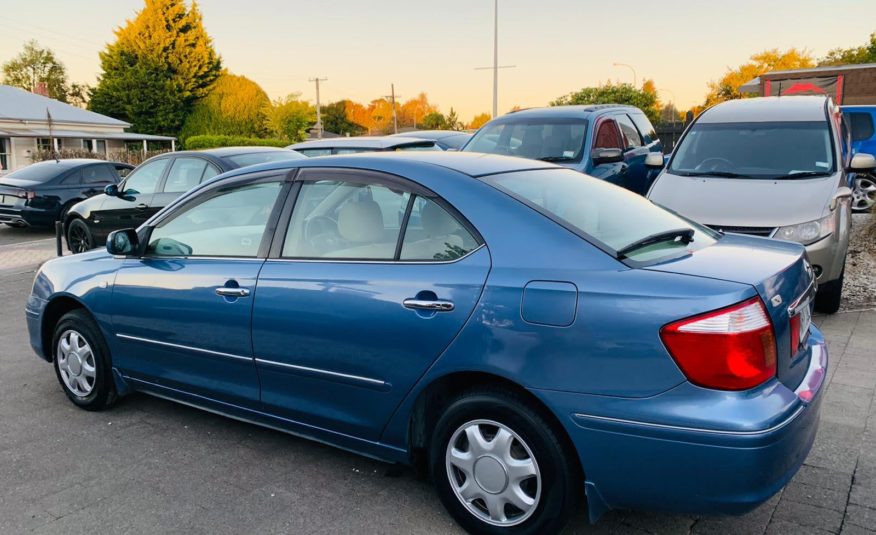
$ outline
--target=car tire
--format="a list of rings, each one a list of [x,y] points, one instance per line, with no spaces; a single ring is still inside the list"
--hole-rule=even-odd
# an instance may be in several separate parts
[[[450,402],[439,418],[430,442],[429,457],[430,474],[443,504],[456,521],[470,533],[497,534],[530,534],[558,532],[563,528],[580,502],[580,470],[571,447],[567,446],[553,425],[519,395],[502,391],[477,391],[464,394]],[[479,438],[471,443],[467,438],[471,436]]]
[[[59,382],[66,395],[74,404],[83,409],[93,411],[103,410],[113,405],[117,399],[117,393],[113,379],[109,350],[96,322],[84,310],[74,310],[64,315],[55,328],[52,340],[52,349],[53,365]]]
[[[85,252],[94,248],[94,238],[90,230],[86,224],[82,219],[76,218],[71,221],[68,226],[66,236],[68,249],[71,253],[76,254]]]
[[[835,314],[839,309],[841,304],[844,275],[844,265],[839,278],[819,286],[815,300],[815,310],[828,314]]]
[[[869,174],[859,174],[854,182],[852,201],[852,210],[856,213],[866,213],[871,211],[876,204],[876,175],[867,173]]]

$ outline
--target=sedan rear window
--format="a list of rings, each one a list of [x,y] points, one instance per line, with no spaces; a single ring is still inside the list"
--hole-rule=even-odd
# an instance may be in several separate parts
[[[715,243],[718,234],[654,204],[650,201],[625,189],[568,169],[546,169],[490,175],[482,179],[617,257],[626,258],[636,263],[647,262],[701,249]],[[634,246],[646,239],[670,233],[684,234],[686,239],[662,239],[638,247]],[[618,252],[629,250],[625,255]]]
[[[247,153],[229,156],[225,157],[240,167],[245,167],[258,164],[282,161],[303,159],[305,157],[294,150],[287,150],[283,151],[271,151]]]
[[[747,178],[770,179],[803,178],[828,175],[835,171],[831,133],[827,121],[789,122],[695,123],[680,143],[670,165],[671,173],[683,176],[710,176],[728,178]]]
[[[61,173],[67,171],[71,167],[62,167],[53,161],[47,162],[35,163],[6,175],[7,178],[43,183],[47,182],[57,176]]]
[[[587,121],[579,119],[558,119],[515,119],[487,125],[477,132],[463,150],[467,152],[475,152],[515,156],[554,162],[576,162],[581,160],[587,128]]]

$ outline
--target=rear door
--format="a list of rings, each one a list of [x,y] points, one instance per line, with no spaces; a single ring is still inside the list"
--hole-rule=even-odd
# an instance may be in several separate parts
[[[625,187],[639,194],[643,194],[647,191],[649,170],[644,164],[647,155],[650,151],[630,116],[625,113],[614,115],[620,129],[623,139],[624,161],[627,167],[624,173]]]
[[[262,387],[262,402],[266,409],[297,421],[377,441],[381,429],[404,396],[459,332],[477,303],[490,267],[489,254],[475,231],[443,201],[430,192],[397,177],[362,171],[307,169],[300,173],[269,258],[260,272],[253,312],[253,347]]]

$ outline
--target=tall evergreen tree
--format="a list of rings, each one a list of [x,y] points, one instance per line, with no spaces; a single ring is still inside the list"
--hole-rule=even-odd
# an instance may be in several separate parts
[[[145,7],[115,33],[117,40],[100,53],[102,74],[91,96],[89,109],[129,121],[137,131],[154,134],[177,135],[196,100],[205,96],[221,72],[221,60],[213,48],[212,41],[203,27],[201,14],[195,1],[189,9],[184,0],[145,0]]]

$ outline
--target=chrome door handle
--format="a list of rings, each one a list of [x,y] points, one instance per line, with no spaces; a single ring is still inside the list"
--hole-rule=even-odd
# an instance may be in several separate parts
[[[403,300],[403,306],[410,309],[424,310],[442,312],[448,312],[454,310],[454,304],[448,301],[424,300],[410,298]]]
[[[246,288],[224,287],[218,287],[215,291],[216,294],[220,296],[231,297],[246,297],[250,295],[250,290]]]
[[[145,203],[141,203],[135,206],[139,210],[144,210],[148,208],[148,207]]]

